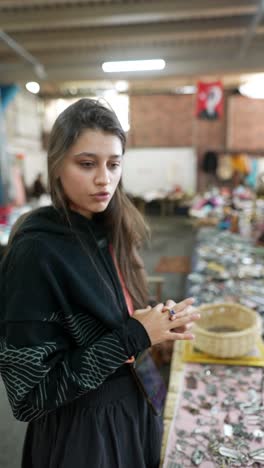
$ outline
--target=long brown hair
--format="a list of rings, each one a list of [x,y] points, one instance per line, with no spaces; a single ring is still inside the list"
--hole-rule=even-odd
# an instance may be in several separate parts
[[[50,135],[48,150],[48,175],[49,189],[53,205],[56,209],[63,210],[70,224],[67,199],[64,195],[62,185],[57,175],[67,152],[83,131],[88,129],[97,130],[118,136],[121,142],[123,155],[125,151],[126,136],[115,113],[100,102],[89,99],[81,99],[67,108],[60,114],[55,122]],[[138,253],[138,249],[144,240],[148,238],[149,230],[142,216],[130,201],[124,192],[121,180],[113,197],[106,210],[100,214],[100,218],[108,229],[115,254],[127,288],[131,296],[135,308],[144,307],[147,301],[147,283],[143,263]],[[27,217],[28,213],[20,217],[13,227],[10,237],[7,251],[11,247],[12,241],[17,231]]]
[[[67,108],[56,120],[50,135],[48,151],[48,166],[49,186],[53,205],[57,208],[63,208],[67,214],[67,202],[64,196],[60,181],[57,176],[58,171],[70,146],[74,143],[83,131],[89,129],[98,130],[115,135],[121,140],[123,155],[125,151],[126,135],[115,113],[100,102],[89,99],[81,99]],[[132,298],[135,307],[141,307],[145,305],[147,300],[147,290],[146,279],[143,264],[138,254],[138,249],[143,241],[148,237],[148,228],[142,216],[124,193],[121,180],[113,197],[107,208],[101,216],[110,233],[115,254],[127,288]]]

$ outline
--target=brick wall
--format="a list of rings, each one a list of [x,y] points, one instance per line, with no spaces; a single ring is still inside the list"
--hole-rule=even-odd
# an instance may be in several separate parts
[[[203,149],[208,147],[217,149],[225,147],[225,139],[226,117],[218,121],[207,121],[195,118],[195,95],[154,95],[152,96],[131,96],[130,101],[130,116],[131,128],[129,134],[129,146],[134,147],[171,147],[194,146],[198,149]]]
[[[195,118],[195,103],[196,97],[192,95],[174,95],[130,96],[130,117],[131,127],[128,137],[128,147],[175,147],[194,146],[197,152],[198,164],[198,172],[197,177],[198,189],[202,189],[204,185],[204,176],[200,169],[205,150],[211,149],[220,152],[242,150],[250,153],[256,151],[260,154],[264,154],[264,100],[254,100],[225,92],[224,101],[224,115],[219,121],[208,121]]]
[[[251,99],[240,96],[230,96],[228,102],[228,117],[227,140],[227,146],[235,150],[246,149],[254,151],[264,151],[264,100]]]
[[[222,151],[228,148],[232,150],[257,151],[264,152],[264,100],[255,100],[236,95],[229,95],[226,92],[225,97],[223,118],[217,121],[208,121],[195,118],[195,95],[174,95],[131,96],[130,103],[130,113],[131,129],[129,133],[129,146],[134,147],[152,147],[193,146],[197,148],[198,154],[209,148]]]
[[[187,146],[192,146],[192,131],[194,107],[194,96],[152,95],[154,96],[131,96],[130,105],[130,118],[131,126],[129,138],[130,145],[134,147],[164,147]]]

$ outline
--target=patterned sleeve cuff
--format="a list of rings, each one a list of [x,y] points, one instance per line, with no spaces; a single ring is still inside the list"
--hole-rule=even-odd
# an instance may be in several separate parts
[[[129,357],[138,353],[139,352],[143,351],[151,346],[151,342],[146,330],[142,324],[137,320],[131,317],[130,317],[126,323],[121,327],[115,331],[115,332],[127,353]]]

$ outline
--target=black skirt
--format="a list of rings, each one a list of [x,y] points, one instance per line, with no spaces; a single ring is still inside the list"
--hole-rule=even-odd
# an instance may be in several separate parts
[[[123,376],[104,382],[99,389],[90,392],[83,396],[35,421],[29,423],[24,445],[22,468],[158,468],[159,464],[162,432],[162,423],[160,417],[155,415],[137,386],[130,371]]]

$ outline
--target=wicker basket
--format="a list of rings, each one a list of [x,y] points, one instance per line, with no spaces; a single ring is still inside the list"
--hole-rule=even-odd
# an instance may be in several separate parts
[[[261,327],[262,321],[258,313],[242,305],[234,303],[222,303],[220,304],[211,304],[199,306],[197,311],[201,314],[201,318],[194,326],[195,341],[194,346],[207,354],[221,358],[231,358],[244,356],[250,352],[254,347],[261,333]]]

